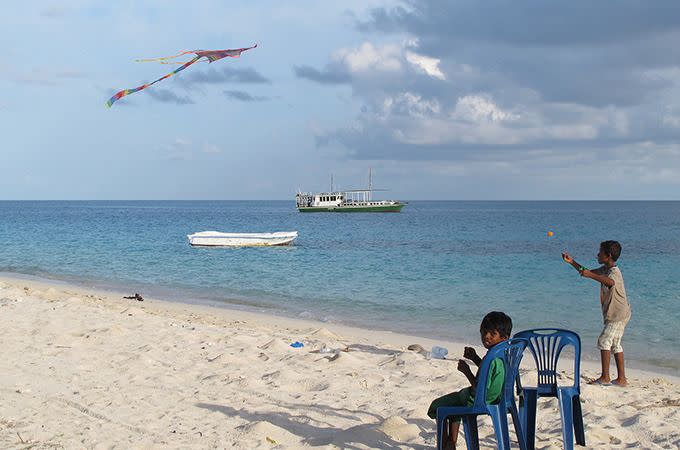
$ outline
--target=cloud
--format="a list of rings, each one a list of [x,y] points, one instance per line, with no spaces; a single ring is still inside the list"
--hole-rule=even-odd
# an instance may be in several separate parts
[[[28,85],[51,86],[56,86],[57,84],[53,78],[44,75],[38,74],[22,74],[14,78],[14,80],[16,83]]]
[[[184,85],[187,86],[205,84],[245,83],[256,84],[271,84],[271,81],[252,68],[235,68],[225,67],[219,70],[212,68],[201,71],[195,71],[177,79]]]
[[[680,25],[677,19],[680,15],[680,4],[673,0],[659,0],[652,9],[647,2],[638,0],[625,0],[618,2],[615,8],[606,3],[593,3],[587,0],[575,0],[557,7],[539,0],[526,0],[519,3],[502,0],[492,0],[481,3],[465,1],[437,0],[424,1],[408,0],[401,6],[389,8],[376,8],[371,11],[370,18],[357,24],[358,28],[367,31],[392,33],[406,31],[418,36],[429,36],[442,37],[451,42],[490,42],[524,46],[528,45],[549,46],[604,44],[633,41],[646,37],[676,30]]]
[[[413,41],[396,44],[387,44],[379,46],[369,42],[364,42],[357,48],[342,48],[335,51],[331,56],[331,61],[321,70],[305,65],[293,67],[296,76],[323,84],[346,84],[370,79],[379,84],[390,78],[403,80],[403,78],[415,73],[439,80],[444,80],[446,77],[439,67],[440,59],[416,53]]]
[[[533,89],[548,101],[573,102],[598,106],[636,104],[653,94],[669,87],[669,83],[645,77],[644,70],[649,68],[675,66],[680,58],[680,47],[674,44],[680,37],[680,2],[660,1],[652,11],[645,2],[631,0],[617,3],[616,7],[579,0],[555,7],[536,0],[529,0],[516,4],[502,0],[493,0],[480,5],[462,1],[433,0],[425,2],[407,1],[403,7],[373,9],[369,19],[358,24],[359,29],[392,35],[402,33],[411,37],[426,56],[450,63],[462,61],[481,70],[490,83]]]
[[[71,70],[64,70],[36,67],[28,71],[20,71],[13,76],[13,78],[16,83],[28,85],[54,86],[61,85],[60,80],[82,79],[86,75],[82,72]]]
[[[56,71],[54,74],[55,77],[63,79],[81,79],[85,77],[85,73],[83,72],[76,71],[72,70],[64,70],[62,71]]]
[[[383,117],[387,117],[391,115],[399,115],[415,117],[423,117],[438,114],[442,108],[436,99],[430,100],[424,99],[419,95],[409,92],[401,93],[394,97],[389,97],[384,100],[383,105]]]
[[[491,160],[512,165],[519,158],[548,164],[570,153],[603,155],[634,168],[635,149],[662,148],[680,143],[680,80],[680,20],[680,2],[662,1],[652,11],[645,2],[629,0],[617,3],[616,7],[579,0],[555,7],[536,0],[517,3],[497,0],[481,3],[445,0],[418,1],[408,0],[395,7],[372,9],[367,19],[357,23],[357,29],[372,39],[353,47],[341,48],[331,52],[322,70],[305,66],[296,70],[298,76],[329,85],[343,83],[350,88],[354,102],[359,105],[354,120],[316,131],[316,145],[334,152],[343,148],[347,158],[367,160],[450,161]]]
[[[387,45],[380,47],[375,46],[369,42],[364,42],[358,49],[341,49],[335,52],[332,58],[339,63],[347,67],[351,73],[374,71],[383,72],[398,72],[402,70],[402,58],[400,46],[394,45]]]
[[[420,69],[425,73],[433,77],[441,80],[445,80],[445,75],[441,71],[439,67],[440,59],[438,58],[433,58],[418,54],[414,52],[410,51],[406,51],[405,54],[407,61]]]
[[[486,120],[494,122],[517,119],[518,115],[503,111],[488,98],[484,96],[474,95],[470,95],[458,99],[455,109],[452,115],[453,118],[475,122]]]
[[[326,69],[322,71],[309,66],[303,65],[293,67],[294,72],[297,77],[311,80],[321,84],[343,84],[351,82],[351,75],[342,67],[331,65],[326,66]]]
[[[196,143],[190,139],[182,137],[176,137],[171,141],[161,145],[159,149],[162,159],[170,161],[188,161],[201,158],[201,155],[214,155],[221,154],[223,151],[221,147],[210,142]]]
[[[218,146],[214,144],[208,143],[204,143],[202,147],[203,154],[204,153],[213,154],[217,154],[222,153],[222,149]]]
[[[680,116],[669,115],[665,115],[662,120],[662,123],[667,126],[673,128],[680,128]]]
[[[152,88],[147,90],[149,96],[153,99],[159,102],[166,103],[171,103],[179,105],[183,105],[194,104],[194,101],[190,97],[186,96],[182,97],[167,89],[156,88]]]
[[[181,137],[176,137],[173,141],[161,145],[159,149],[162,159],[170,161],[186,161],[193,160],[194,156],[194,147],[193,142],[189,139]]]
[[[460,97],[451,104],[442,103],[435,98],[426,99],[412,91],[385,98],[379,112],[369,108],[354,123],[338,129],[317,132],[317,145],[323,147],[336,143],[345,148],[349,158],[384,160],[465,160],[487,155],[502,159],[514,159],[519,154],[538,150],[557,155],[565,151],[586,148],[590,151],[615,148],[640,140],[635,124],[635,118],[613,108],[602,110],[574,105],[564,105],[545,107],[541,105],[519,105],[509,108],[499,105],[489,93],[480,93]],[[667,139],[674,140],[670,134]]]
[[[271,99],[269,97],[259,96],[253,96],[246,92],[230,90],[226,90],[222,92],[229,98],[235,100],[246,102],[253,102],[266,101]]]

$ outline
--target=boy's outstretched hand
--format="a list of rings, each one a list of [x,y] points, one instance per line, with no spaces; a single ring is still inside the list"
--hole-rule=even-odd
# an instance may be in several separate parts
[[[562,254],[562,258],[566,263],[570,264],[574,262],[573,258],[567,252],[563,252]]]

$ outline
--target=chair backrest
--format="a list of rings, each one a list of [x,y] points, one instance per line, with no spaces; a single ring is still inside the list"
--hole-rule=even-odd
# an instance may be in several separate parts
[[[579,335],[573,331],[553,328],[541,328],[518,332],[513,336],[516,338],[522,338],[528,340],[528,346],[533,356],[536,363],[538,374],[537,387],[540,393],[555,395],[557,394],[557,365],[561,352],[565,347],[570,345],[574,347],[574,388],[579,390],[580,372],[580,362],[581,344]]]
[[[503,363],[505,371],[503,390],[501,393],[500,401],[504,406],[509,399],[515,394],[513,392],[515,380],[518,376],[519,368],[523,353],[528,344],[528,340],[521,338],[513,338],[508,340],[498,343],[489,350],[483,359],[478,372],[477,379],[477,385],[475,393],[474,408],[483,408],[486,406],[487,384],[492,361],[496,359],[501,359]]]

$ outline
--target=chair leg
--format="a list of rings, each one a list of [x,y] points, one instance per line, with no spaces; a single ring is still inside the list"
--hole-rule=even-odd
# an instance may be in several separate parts
[[[516,405],[512,404],[510,408],[511,415],[513,422],[514,428],[518,442],[520,450],[527,450],[527,446],[525,434],[524,430],[522,428],[521,421],[518,410]]]
[[[497,443],[497,448],[500,450],[510,450],[509,439],[509,435],[507,419],[507,413],[504,411],[501,412],[499,408],[495,408],[490,410],[490,414],[492,419],[493,424]]]
[[[522,429],[524,433],[526,444],[528,450],[535,450],[535,429],[537,405],[537,400],[538,396],[536,391],[524,391],[524,403],[520,410],[520,421]]]
[[[579,445],[584,446],[586,445],[585,438],[585,433],[583,420],[582,409],[579,395],[574,395],[572,399],[573,415],[573,419],[576,443]]]
[[[479,450],[479,441],[478,430],[477,417],[473,415],[468,416],[463,416],[463,422],[466,444],[468,450]]]
[[[562,425],[563,443],[565,450],[573,450],[573,432],[574,428],[573,417],[572,398],[559,389],[558,392],[558,398],[560,406],[560,412]]]
[[[446,417],[439,419],[439,416],[437,419],[437,448],[438,450],[442,450],[444,446],[443,440],[444,432],[444,427],[446,426],[447,422]]]

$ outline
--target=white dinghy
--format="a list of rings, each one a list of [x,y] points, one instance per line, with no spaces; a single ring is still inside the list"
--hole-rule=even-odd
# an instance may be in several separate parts
[[[190,244],[193,246],[212,247],[229,247],[252,246],[282,246],[292,244],[298,235],[297,231],[265,233],[226,233],[214,231],[205,231],[196,233],[187,236]]]

